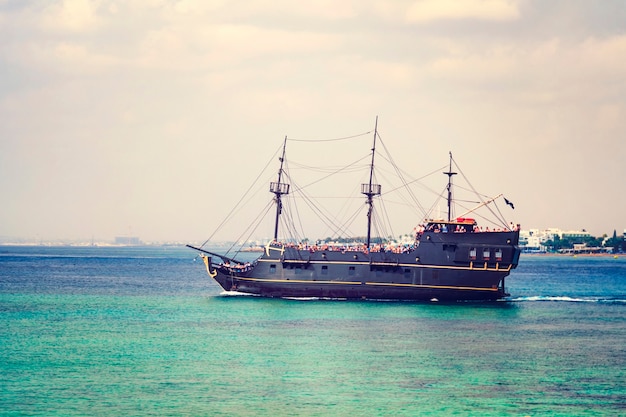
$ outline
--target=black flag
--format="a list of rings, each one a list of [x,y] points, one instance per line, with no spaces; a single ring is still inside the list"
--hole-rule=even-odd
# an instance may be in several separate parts
[[[506,204],[510,206],[513,210],[515,208],[513,203],[507,199],[505,197],[504,199]]]

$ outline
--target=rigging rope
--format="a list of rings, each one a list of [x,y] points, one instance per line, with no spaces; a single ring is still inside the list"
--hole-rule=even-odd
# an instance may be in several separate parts
[[[346,166],[336,167],[309,166],[292,162],[291,167],[297,169],[304,169],[321,173],[321,177],[300,187],[292,179],[286,161],[282,170],[286,180],[292,185],[292,194],[284,196],[283,214],[280,218],[282,235],[300,242],[304,238],[298,235],[304,234],[303,213],[301,214],[295,199],[302,198],[309,208],[335,237],[356,236],[348,232],[363,210],[363,205],[359,205],[356,210],[352,210],[352,205],[347,198],[340,210],[330,210],[318,204],[318,196],[314,199],[304,190],[335,175],[356,172],[364,168],[361,163],[372,155],[367,154]],[[436,207],[445,196],[447,186],[440,194],[420,181],[448,167],[446,165],[418,178],[414,179],[396,164],[380,135],[376,132],[384,152],[375,151],[381,158],[391,165],[392,169],[378,168],[377,171],[382,174],[381,179],[385,179],[386,183],[397,185],[399,179],[400,185],[381,194],[378,199],[380,203],[372,209],[372,227],[378,239],[394,238],[394,234],[384,197],[400,189],[405,189],[406,193],[398,193],[402,201],[426,217],[431,216]],[[204,247],[245,204],[249,202],[261,189],[257,184],[283,146],[279,146],[261,172],[213,233],[200,247]],[[240,242],[246,233],[248,238],[240,245],[237,255],[270,211],[275,200],[270,200],[267,205],[244,231],[236,242],[228,249],[227,254]],[[428,212],[417,198],[415,193],[409,186],[415,183],[438,197]],[[333,142],[347,140],[369,135],[373,132],[370,131],[356,135],[331,139],[284,139],[295,142]],[[456,185],[455,187],[468,192],[472,191],[483,204],[488,196],[479,194],[468,180],[454,159],[451,159],[470,189]],[[486,207],[496,219],[507,227],[499,207],[494,203],[497,213],[490,207]],[[460,207],[472,201],[459,199],[454,202]],[[398,178],[398,180],[387,181],[385,173]],[[496,223],[479,214],[474,214],[492,224]],[[255,186],[259,188],[254,194],[250,192]]]
[[[367,132],[363,133],[345,137],[330,139],[295,139],[287,138],[288,141],[301,142],[307,142],[311,143],[318,142],[329,142],[346,140],[355,138],[371,134],[372,130]]]
[[[392,157],[380,135],[378,135],[381,144],[387,155],[387,161],[391,164],[400,180],[407,191],[409,195],[415,204],[422,212],[425,216],[426,213],[424,208],[416,197],[412,191],[408,186],[408,184],[402,172],[394,161]]]
[[[226,223],[229,219],[230,220],[238,209],[242,202],[250,192],[250,191],[257,183],[260,179],[262,174],[268,169],[268,167],[275,157],[281,150],[282,146],[277,148],[277,149],[270,159],[261,172],[246,191],[244,193],[240,199],[229,213],[210,236],[200,246],[200,248],[204,247]]]
[[[369,157],[371,155],[367,155],[359,159],[344,167],[342,167],[334,171],[329,173],[329,174],[318,179],[297,189],[297,190],[294,191],[299,191],[305,188],[309,187],[330,177],[331,176],[338,174],[343,171],[345,171],[352,167],[356,164]]]
[[[226,251],[226,256],[235,247],[237,243],[242,242],[238,249],[235,253],[235,256],[240,253],[241,249],[250,238],[250,237],[258,227],[262,220],[269,212],[272,207],[272,199],[266,205],[266,206],[257,216],[253,221],[240,235]],[[243,235],[249,230],[251,230],[246,239],[243,239]]]
[[[470,187],[477,197],[479,197],[481,201],[484,205],[492,214],[502,225],[507,226],[506,222],[500,212],[500,216],[494,212],[489,205],[483,199],[481,194],[477,192],[458,165],[451,155],[452,162],[453,161],[456,168]],[[493,225],[495,222],[489,220],[483,217],[484,220],[490,221]]]

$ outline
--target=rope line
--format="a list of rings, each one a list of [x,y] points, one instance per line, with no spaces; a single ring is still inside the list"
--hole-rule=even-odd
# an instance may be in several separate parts
[[[295,139],[287,138],[288,141],[301,142],[317,143],[322,142],[331,142],[338,141],[347,140],[363,136],[368,135],[372,133],[372,131],[368,131],[363,133],[350,136],[331,139]]]

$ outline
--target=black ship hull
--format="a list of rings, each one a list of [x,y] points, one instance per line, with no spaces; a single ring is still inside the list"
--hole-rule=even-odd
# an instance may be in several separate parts
[[[481,233],[441,233],[427,232],[422,235],[416,248],[400,252],[386,251],[372,252],[358,248],[316,247],[304,248],[272,243],[267,246],[263,255],[251,264],[214,263],[212,255],[204,257],[209,275],[225,290],[271,297],[401,300],[433,300],[446,301],[469,300],[497,300],[507,296],[503,280],[516,265],[519,257],[518,231]]]

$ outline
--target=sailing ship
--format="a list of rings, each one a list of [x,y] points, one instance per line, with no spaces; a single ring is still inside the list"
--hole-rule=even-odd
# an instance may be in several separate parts
[[[458,167],[451,154],[444,173],[447,177],[447,183],[442,194],[447,202],[447,216],[439,219],[425,219],[415,229],[410,243],[398,244],[372,236],[375,201],[382,195],[382,186],[375,182],[375,161],[377,140],[381,141],[376,120],[373,144],[369,161],[369,182],[361,184],[361,193],[365,197],[367,214],[367,233],[361,242],[344,243],[297,241],[278,235],[284,208],[284,200],[290,193],[290,184],[285,180],[288,176],[285,170],[287,138],[283,142],[277,179],[271,182],[269,190],[274,195],[275,211],[273,238],[264,247],[262,254],[250,263],[240,259],[241,253],[233,255],[221,254],[205,249],[206,243],[199,247],[186,245],[199,252],[208,274],[226,291],[269,297],[298,298],[451,301],[474,300],[497,300],[509,296],[505,287],[505,279],[517,265],[519,260],[519,226],[501,219],[501,227],[481,228],[472,214],[479,208],[494,204],[502,195],[487,199],[481,198],[477,205],[460,216],[453,216],[453,177],[458,174],[452,170]],[[506,204],[513,206],[505,199]]]

